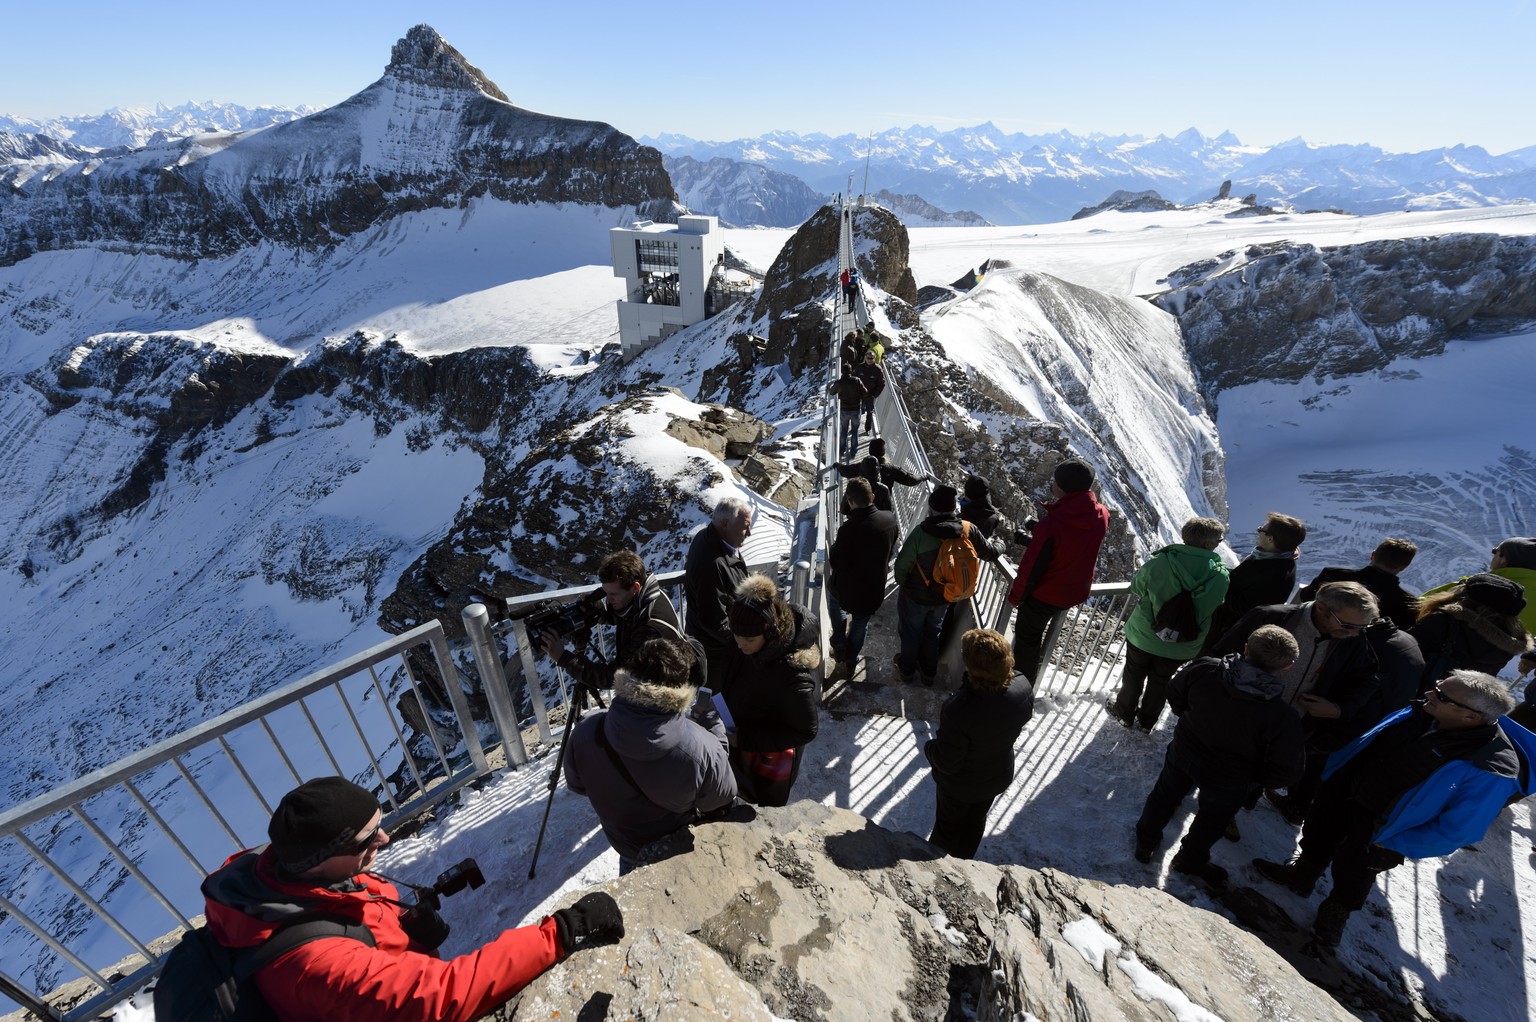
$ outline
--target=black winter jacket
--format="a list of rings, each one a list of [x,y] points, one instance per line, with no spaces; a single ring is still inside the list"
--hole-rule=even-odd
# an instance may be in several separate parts
[[[1195,766],[1193,773],[1196,783],[1249,784],[1284,788],[1301,777],[1304,763],[1303,723],[1297,712],[1281,700],[1279,682],[1234,654],[1221,658],[1199,657],[1184,665],[1167,683],[1168,705],[1179,718],[1172,742]]]
[[[938,733],[924,745],[923,751],[930,764],[936,784],[955,792],[958,800],[981,803],[1002,793],[1011,782],[1015,770],[1014,745],[1033,713],[1034,696],[1029,679],[1020,673],[1014,677],[1005,691],[984,692],[972,687],[967,676],[959,689],[942,704]]]
[[[868,507],[852,510],[840,527],[828,557],[831,573],[831,587],[841,609],[847,614],[870,615],[877,611],[884,601],[890,559],[898,537],[898,524],[894,513]]]
[[[1515,657],[1531,647],[1531,638],[1517,617],[1498,613],[1472,600],[1459,600],[1443,604],[1413,625],[1410,631],[1418,642],[1424,658],[1424,671],[1417,690],[1420,695],[1455,669],[1468,669],[1496,675]]]
[[[1362,568],[1325,567],[1311,582],[1297,592],[1295,603],[1314,599],[1322,585],[1335,582],[1350,581],[1361,584],[1377,597],[1382,616],[1389,618],[1400,629],[1406,630],[1412,627],[1417,617],[1418,596],[1401,586],[1396,575],[1374,565],[1369,564]]]
[[[815,738],[819,725],[819,708],[823,676],[819,624],[803,606],[791,605],[794,624],[791,635],[772,638],[757,654],[744,655],[733,641],[726,650],[718,692],[724,699],[736,726],[736,748],[747,751],[770,752],[802,747]]]
[[[1230,570],[1228,588],[1223,602],[1214,613],[1202,653],[1221,656],[1233,650],[1215,650],[1216,642],[1248,611],[1259,606],[1286,604],[1295,584],[1295,559],[1249,557]]]
[[[727,614],[727,608],[738,584],[748,576],[748,570],[739,552],[732,552],[712,524],[707,524],[694,536],[685,561],[685,590],[687,597],[687,633],[699,639],[708,647],[718,648],[731,643]]]

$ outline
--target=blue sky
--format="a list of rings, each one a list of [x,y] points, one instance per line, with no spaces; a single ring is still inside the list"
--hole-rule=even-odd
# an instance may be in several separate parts
[[[1039,3],[1029,0],[944,6],[931,3],[724,3],[504,2],[496,4],[266,1],[256,6],[80,0],[70,5],[16,4],[3,21],[7,42],[0,66],[0,113],[36,117],[208,99],[251,104],[329,105],[378,78],[394,41],[418,21],[430,23],[521,106],[554,114],[606,121],[635,136],[675,132],[700,138],[729,139],[778,129],[839,134],[921,124],[950,128],[990,121],[1006,131],[1170,135],[1192,126],[1211,136],[1229,128],[1244,142],[1263,146],[1299,136],[1315,143],[1369,142],[1397,152],[1459,143],[1482,145],[1495,154],[1536,144],[1536,82],[1527,69],[1536,28],[1536,0],[1470,0],[1457,4],[1405,1],[1384,8],[1341,0],[1258,4]]]

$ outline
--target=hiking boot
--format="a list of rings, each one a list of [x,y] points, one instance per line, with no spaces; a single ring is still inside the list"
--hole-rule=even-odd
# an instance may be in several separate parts
[[[1170,865],[1173,871],[1200,879],[1212,887],[1222,887],[1227,883],[1228,871],[1206,859],[1195,859],[1181,853],[1175,856]]]
[[[826,680],[832,682],[850,679],[852,674],[852,666],[849,662],[841,660],[837,660],[833,669],[828,675]]]
[[[1284,863],[1258,858],[1252,859],[1252,866],[1262,877],[1287,888],[1301,897],[1310,897],[1323,871],[1321,868],[1314,868],[1299,856],[1289,862]]]
[[[1150,864],[1155,853],[1155,848],[1144,844],[1139,837],[1135,840],[1134,851],[1134,856],[1137,861],[1144,864]]]
[[[1330,951],[1338,947],[1344,928],[1353,910],[1330,897],[1324,899],[1320,905],[1312,929],[1312,941],[1323,949]]]
[[[1306,813],[1306,807],[1300,806],[1292,796],[1270,789],[1265,789],[1264,796],[1289,824],[1300,827],[1305,821]]]
[[[1132,725],[1132,715],[1122,714],[1118,707],[1114,697],[1109,697],[1104,703],[1104,707],[1107,713],[1123,727],[1129,729]]]
[[[1236,842],[1241,839],[1241,833],[1234,819],[1229,821],[1222,835],[1226,840]]]
[[[899,655],[892,657],[893,665],[901,682],[908,685],[914,684],[916,677],[915,673],[905,671],[902,667]]]
[[[933,688],[936,681],[936,675],[924,673],[921,677],[921,682],[924,687]]]

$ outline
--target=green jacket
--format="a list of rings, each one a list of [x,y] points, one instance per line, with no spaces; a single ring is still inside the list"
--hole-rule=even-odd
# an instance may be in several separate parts
[[[1523,587],[1527,606],[1517,617],[1528,633],[1536,636],[1536,569],[1517,567],[1505,567],[1492,570],[1489,573],[1512,580]],[[1424,593],[1424,597],[1447,590],[1458,584],[1459,580],[1430,589]]]
[[[1157,551],[1133,576],[1131,589],[1140,598],[1125,626],[1126,638],[1139,649],[1165,658],[1186,660],[1198,654],[1216,608],[1222,604],[1228,588],[1229,578],[1228,570],[1215,551],[1182,544],[1173,544]],[[1166,642],[1157,636],[1152,621],[1164,603],[1184,589],[1191,591],[1201,632],[1194,638],[1182,643]]]

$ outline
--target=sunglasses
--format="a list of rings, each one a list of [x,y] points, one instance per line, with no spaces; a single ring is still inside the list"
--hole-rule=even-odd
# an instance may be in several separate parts
[[[1341,629],[1352,632],[1357,632],[1363,629],[1367,625],[1347,622],[1341,619],[1332,609],[1324,605],[1324,609],[1327,610],[1335,625]]]
[[[362,837],[341,846],[335,854],[348,856],[360,854],[370,849],[376,842],[382,827],[382,821]]]
[[[1426,695],[1431,694],[1438,700],[1474,713],[1481,712],[1468,705],[1451,698],[1444,694],[1440,686],[1437,685],[1426,691]]]

